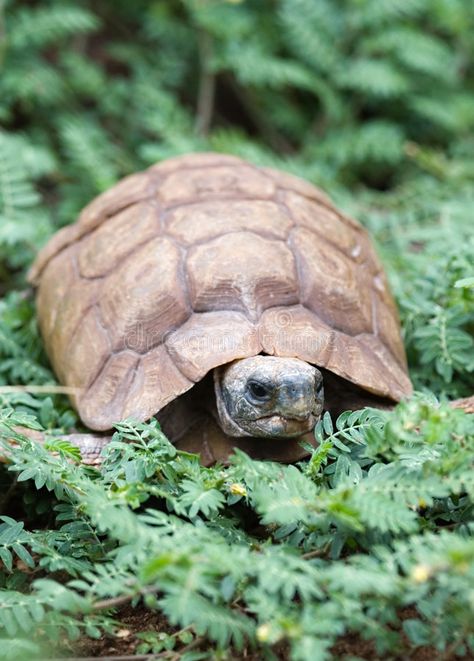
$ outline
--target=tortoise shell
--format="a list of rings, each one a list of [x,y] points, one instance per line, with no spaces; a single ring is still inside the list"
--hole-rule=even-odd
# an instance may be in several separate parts
[[[202,379],[211,369],[236,359],[263,354],[296,357],[324,368],[375,395],[397,401],[411,392],[397,313],[382,267],[364,227],[338,210],[324,193],[301,179],[273,169],[256,167],[234,156],[208,153],[174,158],[127,177],[90,203],[81,213],[77,222],[60,230],[41,251],[29,274],[32,282],[39,287],[37,302],[40,326],[50,360],[61,382],[72,389],[72,400],[84,423],[93,430],[105,430],[124,417],[146,420]]]

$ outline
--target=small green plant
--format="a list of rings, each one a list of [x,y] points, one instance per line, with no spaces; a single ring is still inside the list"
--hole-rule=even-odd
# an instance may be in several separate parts
[[[137,654],[149,654],[147,653],[157,654],[166,651],[174,650],[178,645],[186,647],[191,644],[195,639],[192,633],[189,629],[183,629],[173,634],[170,634],[162,632],[150,631],[139,632],[136,637],[141,641],[136,650]]]
[[[56,520],[48,529],[24,530],[24,525],[4,516],[0,540],[5,577],[0,623],[7,635],[36,641],[38,651],[48,640],[64,646],[64,639],[116,630],[115,603],[142,602],[161,614],[181,631],[140,634],[140,650],[155,653],[191,644],[196,636],[223,651],[230,643],[238,650],[249,644],[270,650],[277,641],[287,641],[292,659],[312,659],[317,648],[324,659],[341,634],[360,632],[374,642],[380,654],[404,646],[403,632],[413,644],[472,651],[473,630],[470,609],[474,548],[472,540],[474,429],[473,417],[419,397],[400,405],[392,413],[369,410],[341,415],[334,426],[326,416],[316,430],[321,443],[309,461],[295,467],[255,461],[238,452],[229,467],[203,468],[194,456],[175,451],[154,424],[123,423],[107,451],[101,471],[75,463],[67,452],[56,455],[14,431],[16,425],[33,422],[4,409],[0,422],[3,449],[19,484],[33,480],[37,489],[47,489]],[[247,524],[253,511],[263,527],[258,534]],[[397,613],[410,607],[411,618],[396,627]],[[35,577],[41,569],[50,575]],[[64,579],[53,577],[60,570]]]

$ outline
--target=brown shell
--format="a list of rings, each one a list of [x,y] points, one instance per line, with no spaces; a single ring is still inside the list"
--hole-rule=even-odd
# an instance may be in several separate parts
[[[49,356],[61,382],[77,390],[72,399],[85,425],[98,431],[110,428],[116,420],[129,416],[145,421],[202,378],[210,369],[233,360],[262,353],[296,357],[325,368],[376,395],[397,401],[411,392],[397,313],[381,266],[365,229],[336,209],[326,195],[308,183],[284,172],[256,167],[236,157],[217,154],[194,154],[171,159],[125,179],[86,206],[76,223],[59,231],[40,253],[29,275],[38,288],[39,321]]]

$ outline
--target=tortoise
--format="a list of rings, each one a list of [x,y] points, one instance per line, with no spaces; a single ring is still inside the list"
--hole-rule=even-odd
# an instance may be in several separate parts
[[[267,167],[258,167],[235,156],[212,153],[198,153],[172,158],[126,178],[91,202],[73,224],[58,231],[40,252],[28,275],[37,290],[38,319],[47,352],[58,379],[71,391],[71,400],[85,426],[99,434],[70,436],[82,448],[84,461],[94,462],[109,437],[103,434],[124,417],[144,421],[156,416],[171,441],[179,448],[199,453],[203,464],[225,459],[236,446],[254,457],[289,462],[302,458],[308,451],[300,441],[313,439],[312,430],[325,409],[336,415],[341,410],[394,404],[412,393],[397,312],[384,271],[365,228],[336,208],[327,195],[301,178]]]

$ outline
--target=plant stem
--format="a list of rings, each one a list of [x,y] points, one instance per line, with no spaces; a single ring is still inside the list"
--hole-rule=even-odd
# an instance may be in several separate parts
[[[200,31],[198,38],[198,45],[200,61],[200,77],[197,104],[195,130],[198,135],[204,137],[208,135],[213,116],[215,92],[215,75],[212,68],[213,46],[213,41],[211,35],[205,31]]]
[[[102,600],[98,601],[93,604],[93,610],[102,610],[117,607],[129,602],[136,597],[155,593],[158,591],[158,587],[154,586],[149,586],[142,589],[138,592],[130,594]]]

